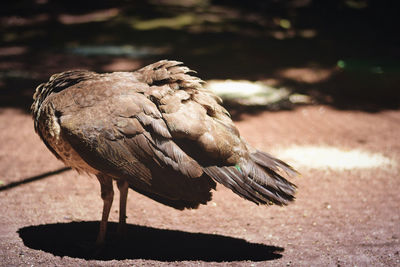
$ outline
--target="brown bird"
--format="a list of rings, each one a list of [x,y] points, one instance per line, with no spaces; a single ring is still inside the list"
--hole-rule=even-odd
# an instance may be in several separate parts
[[[126,226],[126,206],[128,187],[154,200],[177,209],[196,208],[201,204],[206,204],[211,198],[211,189],[215,189],[216,181],[231,189],[234,193],[257,204],[271,204],[284,205],[293,200],[296,186],[282,176],[293,176],[297,173],[292,167],[266,153],[253,148],[240,136],[227,111],[221,106],[222,102],[220,98],[202,86],[203,81],[189,74],[191,70],[176,61],[162,60],[133,72],[118,72],[102,74],[83,70],[73,70],[53,75],[48,82],[38,86],[33,98],[32,111],[35,129],[50,151],[67,165],[78,171],[96,175],[101,185],[101,196],[104,202],[102,217],[97,242],[98,246],[104,243],[108,218],[113,198],[113,189],[112,180],[116,180],[117,186],[120,191],[120,209],[118,233],[123,234]]]

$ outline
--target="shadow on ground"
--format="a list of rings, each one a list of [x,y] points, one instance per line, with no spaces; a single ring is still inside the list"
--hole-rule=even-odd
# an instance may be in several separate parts
[[[250,243],[242,239],[212,234],[194,233],[172,230],[167,230],[135,225],[128,225],[126,240],[117,241],[116,237],[108,236],[106,246],[100,255],[93,256],[94,241],[98,230],[98,222],[78,222],[51,224],[32,226],[21,228],[18,232],[25,245],[30,248],[47,252],[57,256],[67,256],[77,258],[102,260],[143,259],[165,261],[180,261],[184,260],[195,261],[199,260],[206,261],[241,261],[245,260],[256,261],[272,260],[282,257],[283,248],[260,244]],[[117,224],[109,223],[109,233],[115,233]]]
[[[331,1],[323,4],[319,1],[284,1],[280,0],[260,1],[226,1],[222,0],[208,1],[99,1],[77,5],[70,1],[36,1],[28,0],[21,3],[6,1],[0,5],[0,42],[0,107],[16,107],[28,112],[35,86],[47,80],[52,74],[70,69],[82,68],[100,72],[126,70],[131,71],[160,59],[174,59],[182,61],[191,68],[197,71],[202,79],[243,79],[252,81],[269,80],[275,83],[275,87],[285,87],[294,92],[309,95],[318,103],[327,104],[340,109],[375,111],[399,108],[400,99],[397,88],[400,72],[398,47],[399,39],[395,25],[397,21],[397,8],[380,1]],[[241,108],[237,113],[249,112]]]
[[[51,171],[38,175],[26,178],[3,185],[0,185],[0,191],[8,190],[21,185],[27,184],[33,182],[59,174],[66,171],[71,170],[71,168],[69,167],[64,167],[56,170],[52,171]]]

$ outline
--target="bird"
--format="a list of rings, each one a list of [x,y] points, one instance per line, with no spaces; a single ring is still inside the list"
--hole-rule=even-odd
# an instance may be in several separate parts
[[[52,75],[48,81],[39,85],[35,91],[31,108],[35,131],[50,151],[66,165],[79,172],[96,176],[100,184],[103,207],[96,245],[100,246],[105,243],[108,219],[114,195],[113,180],[120,192],[118,234],[123,235],[126,231],[126,202],[129,188],[167,206],[180,210],[197,208],[201,204],[205,204],[212,199],[212,191],[216,189],[216,183],[220,183],[241,197],[260,205],[286,205],[294,200],[297,186],[288,180],[299,173],[291,166],[267,153],[253,147],[241,137],[228,112],[223,106],[222,99],[204,87],[204,81],[195,76],[196,72],[185,66],[182,62],[171,60],[162,60],[134,71],[125,72],[98,73],[86,70],[71,70]]]

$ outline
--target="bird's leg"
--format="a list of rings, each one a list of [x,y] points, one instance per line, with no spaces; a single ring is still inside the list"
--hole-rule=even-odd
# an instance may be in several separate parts
[[[117,230],[117,234],[121,237],[124,237],[126,234],[126,209],[128,190],[129,186],[127,181],[125,179],[121,179],[117,181],[117,185],[120,192],[120,201],[119,218],[119,222]]]
[[[107,224],[109,215],[113,200],[114,193],[113,190],[112,178],[108,176],[102,175],[98,175],[97,177],[100,183],[101,187],[101,196],[103,200],[103,207],[102,218],[100,223],[100,227],[96,243],[97,246],[101,246],[104,244],[107,228]]]

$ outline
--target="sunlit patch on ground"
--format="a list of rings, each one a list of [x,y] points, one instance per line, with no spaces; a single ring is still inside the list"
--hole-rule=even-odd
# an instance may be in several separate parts
[[[262,82],[254,82],[246,80],[209,80],[204,86],[209,89],[221,97],[225,102],[239,104],[237,105],[252,106],[263,106],[277,103],[283,101],[299,100],[299,102],[307,102],[311,101],[305,96],[301,95],[303,98],[293,98],[290,91],[285,88],[274,88]]]
[[[314,169],[327,169],[340,170],[363,169],[396,166],[396,161],[386,157],[379,153],[372,153],[356,149],[346,150],[333,147],[313,146],[295,146],[276,151],[274,155],[289,162],[294,166],[299,167],[304,167]]]
[[[309,68],[303,67],[305,68],[288,68],[278,71],[279,76],[283,78],[293,80],[298,82],[311,83],[309,84],[322,82],[328,80],[337,71],[333,68],[330,69],[326,68],[316,68],[318,67]]]
[[[120,12],[121,11],[117,8],[108,8],[110,9],[99,10],[85,14],[78,14],[80,15],[72,14],[60,14],[58,18],[59,21],[64,24],[75,24],[86,23],[95,21],[96,22],[104,21],[113,17],[117,16]]]

